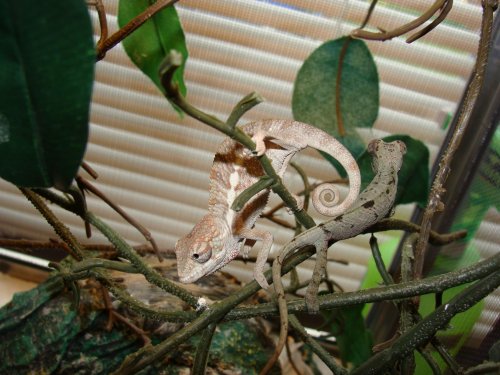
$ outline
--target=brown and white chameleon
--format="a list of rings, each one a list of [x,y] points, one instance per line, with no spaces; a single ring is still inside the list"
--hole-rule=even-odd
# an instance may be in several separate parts
[[[337,140],[323,131],[308,124],[290,120],[264,120],[247,124],[241,127],[242,131],[251,136],[256,145],[255,153],[228,137],[218,147],[210,174],[209,211],[194,227],[191,232],[178,241],[175,248],[179,278],[182,283],[190,283],[221,268],[237,256],[246,240],[262,240],[262,246],[258,254],[254,270],[254,278],[264,289],[269,286],[263,274],[263,269],[272,246],[273,238],[269,232],[254,228],[255,223],[267,204],[270,190],[263,190],[250,199],[239,212],[232,211],[231,206],[235,199],[246,189],[254,184],[265,174],[257,157],[265,153],[278,175],[282,177],[292,157],[299,151],[307,147],[312,147],[328,154],[337,159],[346,171],[349,179],[349,193],[340,204],[333,196],[338,197],[338,192],[329,184],[320,185],[313,193],[312,201],[315,208],[321,213],[327,216],[335,216],[345,211],[357,198],[361,182],[359,169],[355,160],[346,148]]]

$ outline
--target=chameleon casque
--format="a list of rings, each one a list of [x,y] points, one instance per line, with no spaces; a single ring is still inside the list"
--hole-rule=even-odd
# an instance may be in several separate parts
[[[262,240],[262,246],[258,254],[254,270],[254,278],[264,289],[269,286],[263,274],[263,269],[272,246],[273,238],[271,233],[254,228],[255,222],[267,205],[270,189],[263,190],[250,199],[239,212],[232,211],[231,206],[237,196],[255,183],[265,174],[257,157],[266,154],[278,175],[282,177],[292,157],[299,151],[307,147],[311,147],[322,151],[337,159],[346,171],[349,179],[349,192],[343,201],[337,205],[339,194],[331,184],[324,184],[315,189],[312,200],[314,207],[323,215],[334,216],[344,212],[357,198],[361,182],[360,172],[355,160],[347,149],[338,141],[323,131],[308,124],[290,120],[264,120],[247,124],[241,127],[242,131],[249,135],[256,144],[255,153],[228,137],[218,147],[210,173],[209,211],[193,228],[190,233],[179,240],[175,247],[179,279],[184,283],[190,283],[221,268],[237,256],[246,240]]]

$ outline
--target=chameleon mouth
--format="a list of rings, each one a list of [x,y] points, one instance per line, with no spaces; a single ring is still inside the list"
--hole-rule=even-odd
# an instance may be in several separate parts
[[[221,264],[224,259],[222,256],[220,259],[212,259],[202,265],[196,263],[196,270],[189,269],[189,263],[184,267],[178,267],[178,273],[179,281],[184,284],[193,283],[205,276],[214,272],[220,268],[219,264]]]

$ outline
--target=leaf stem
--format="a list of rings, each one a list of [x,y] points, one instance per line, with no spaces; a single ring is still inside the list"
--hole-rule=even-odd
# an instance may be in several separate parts
[[[352,38],[349,36],[347,36],[344,41],[339,56],[336,78],[335,108],[338,132],[340,137],[344,137],[346,134],[345,127],[343,121],[341,107],[341,86],[342,74],[343,66],[348,47]]]
[[[107,51],[112,48],[124,39],[157,13],[163,9],[174,4],[180,0],[158,0],[145,10],[126,24],[123,28],[120,29],[105,40],[98,46],[97,51],[97,59],[100,60],[104,58]]]
[[[419,27],[431,18],[436,12],[440,11],[440,15],[435,19],[440,21],[431,23],[432,27],[426,28],[425,32],[412,35],[408,40],[413,41],[424,35],[439,24],[445,17],[449,9],[453,3],[453,0],[436,0],[430,8],[419,17],[404,25],[390,31],[372,32],[364,30],[361,27],[352,31],[351,36],[355,38],[359,38],[371,40],[377,40],[384,41],[404,34]],[[444,13],[443,17],[440,16]],[[449,6],[448,3],[452,3]]]

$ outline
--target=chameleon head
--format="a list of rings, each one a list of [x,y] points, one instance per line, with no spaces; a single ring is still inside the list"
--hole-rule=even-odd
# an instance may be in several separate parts
[[[404,155],[406,152],[406,146],[403,142],[398,140],[388,143],[387,143],[380,139],[375,139],[370,142],[367,149],[370,154],[374,156],[373,159],[372,164],[374,171],[378,171],[378,164],[381,160],[384,164],[384,166],[388,166],[389,163],[392,163],[395,171],[399,171],[401,167],[402,163],[402,157],[398,157],[398,155]]]
[[[230,241],[234,241],[227,223],[214,215],[207,214],[195,225],[191,232],[177,241],[175,248],[179,280],[184,283],[189,283],[194,282],[200,278],[217,270],[229,262],[227,250],[230,246]]]

